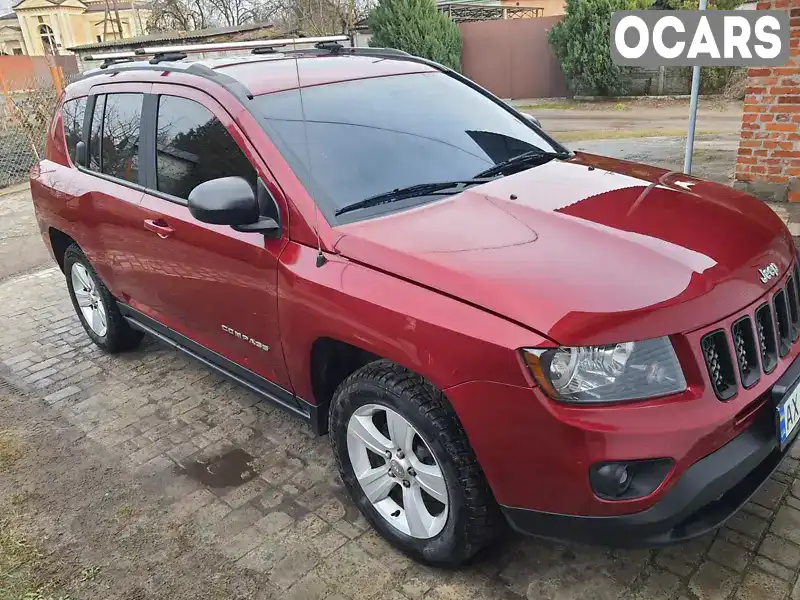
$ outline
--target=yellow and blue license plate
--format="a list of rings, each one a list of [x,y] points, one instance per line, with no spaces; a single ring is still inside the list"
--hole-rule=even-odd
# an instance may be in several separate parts
[[[798,385],[782,400],[778,403],[777,412],[780,447],[782,451],[788,443],[791,442],[798,430],[798,425],[800,425],[800,385]]]

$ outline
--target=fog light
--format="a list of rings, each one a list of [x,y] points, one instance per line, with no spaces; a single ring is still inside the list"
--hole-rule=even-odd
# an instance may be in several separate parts
[[[591,467],[589,475],[591,486],[596,496],[606,500],[627,500],[647,496],[656,490],[666,478],[672,468],[673,463],[672,459],[650,459],[634,461],[597,463]]]
[[[613,463],[603,465],[596,470],[593,485],[595,492],[602,497],[617,498],[625,493],[629,488],[632,480],[628,472],[627,465],[623,463]]]

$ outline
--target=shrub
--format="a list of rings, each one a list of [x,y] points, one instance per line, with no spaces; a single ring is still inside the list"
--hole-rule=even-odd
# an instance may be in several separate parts
[[[461,64],[461,37],[459,28],[451,19],[438,10],[433,0],[379,0],[376,6],[371,12],[369,20],[372,36],[369,46],[395,48],[440,63],[460,72]]]
[[[626,68],[613,64],[611,56],[610,24],[612,13],[616,11],[647,8],[650,4],[650,0],[567,0],[564,19],[549,31],[549,41],[561,65],[572,91],[577,94],[606,95],[619,95],[626,93]]]

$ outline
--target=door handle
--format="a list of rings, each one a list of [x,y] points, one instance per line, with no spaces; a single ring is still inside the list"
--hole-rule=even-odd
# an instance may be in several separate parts
[[[157,234],[160,238],[165,239],[174,233],[174,229],[168,226],[165,220],[161,219],[153,220],[144,220],[144,228]]]

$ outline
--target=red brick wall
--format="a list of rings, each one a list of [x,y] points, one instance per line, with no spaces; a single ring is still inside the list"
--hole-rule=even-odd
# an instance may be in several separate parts
[[[786,198],[786,189],[790,201],[800,202],[800,101],[800,0],[767,0],[758,2],[758,9],[778,9],[789,10],[791,15],[791,59],[785,66],[750,69],[745,101],[736,171],[736,180],[763,190],[770,190],[773,197]]]

